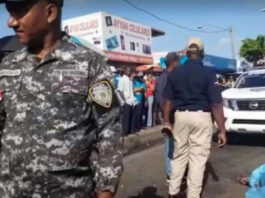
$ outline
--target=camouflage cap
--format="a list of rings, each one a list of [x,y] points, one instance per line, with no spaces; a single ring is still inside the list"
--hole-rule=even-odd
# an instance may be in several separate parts
[[[32,1],[38,1],[36,0],[0,0],[0,3],[16,3],[17,1],[17,3],[21,2]],[[57,5],[61,7],[63,7],[63,0],[46,0]]]

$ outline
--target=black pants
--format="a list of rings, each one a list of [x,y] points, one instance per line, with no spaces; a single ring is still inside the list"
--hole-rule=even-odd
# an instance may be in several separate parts
[[[135,105],[133,108],[132,123],[131,132],[134,133],[140,130],[142,126],[141,127],[142,123],[142,103],[138,103],[140,104]]]
[[[123,121],[122,123],[123,127],[122,125],[123,129],[123,135],[125,136],[130,134],[131,133],[131,129],[132,113],[133,109],[131,105],[125,104],[124,103],[123,112]]]

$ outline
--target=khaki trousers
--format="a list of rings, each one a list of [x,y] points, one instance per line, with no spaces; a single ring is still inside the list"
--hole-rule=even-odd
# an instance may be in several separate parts
[[[213,132],[212,122],[210,113],[204,112],[175,112],[175,119],[173,133],[175,140],[173,158],[171,161],[171,165],[172,169],[169,186],[169,194],[174,195],[179,193],[182,179],[187,166],[189,164],[189,169],[187,183],[188,187],[187,196],[189,198],[199,198],[202,190],[202,185],[206,162],[207,162],[210,152],[212,136]]]

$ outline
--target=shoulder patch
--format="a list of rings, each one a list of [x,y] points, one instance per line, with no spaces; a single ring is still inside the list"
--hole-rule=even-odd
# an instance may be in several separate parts
[[[107,80],[103,80],[105,81],[100,81],[92,85],[89,89],[89,95],[94,102],[101,106],[105,108],[109,108],[112,106],[113,100],[113,90],[110,84]]]

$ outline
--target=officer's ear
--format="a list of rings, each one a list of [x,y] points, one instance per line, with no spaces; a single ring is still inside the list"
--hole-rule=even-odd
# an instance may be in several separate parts
[[[54,22],[58,18],[59,12],[58,8],[55,4],[49,3],[51,4],[48,4],[46,8],[47,22],[50,24]]]

